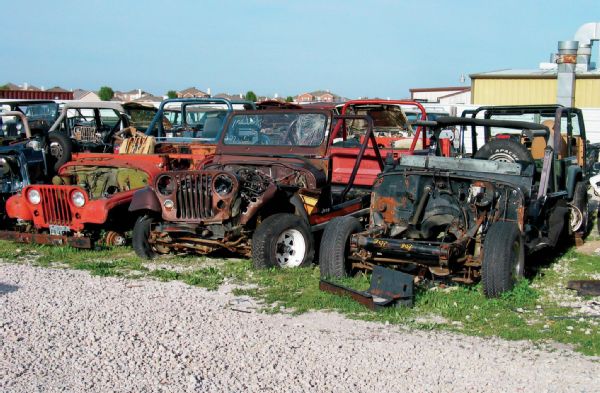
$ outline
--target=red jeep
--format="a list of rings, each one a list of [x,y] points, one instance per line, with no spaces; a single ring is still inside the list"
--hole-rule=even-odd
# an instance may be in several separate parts
[[[146,131],[146,135],[139,133],[129,138],[119,141],[121,154],[83,153],[74,155],[74,159],[61,167],[58,175],[53,178],[52,185],[34,185],[24,188],[21,193],[10,198],[6,205],[8,217],[17,219],[16,231],[0,231],[0,238],[46,244],[68,244],[75,247],[90,248],[97,241],[105,245],[123,245],[126,241],[126,233],[132,229],[135,219],[130,217],[127,211],[135,190],[153,183],[156,176],[164,170],[187,169],[214,153],[216,141],[220,135],[225,117],[235,109],[235,103],[222,99],[174,99],[163,101]]]
[[[398,150],[394,144],[381,149],[376,139],[373,118],[368,115],[334,115],[331,110],[280,109],[234,113],[229,117],[215,155],[206,161],[199,170],[174,171],[161,174],[151,185],[136,192],[129,210],[139,215],[133,231],[133,247],[141,258],[150,258],[176,250],[203,253],[224,249],[252,256],[255,267],[290,267],[303,266],[312,262],[315,250],[313,233],[321,230],[328,221],[337,216],[349,215],[362,216],[368,214],[370,191],[373,181],[384,165],[380,149],[393,155],[415,153],[418,143],[427,148],[427,141],[420,128],[412,136],[410,147]],[[395,116],[398,130],[411,129],[404,116]],[[394,112],[400,111],[395,101],[382,101],[380,105],[389,105]],[[357,132],[361,127],[351,122],[362,121],[362,133]]]

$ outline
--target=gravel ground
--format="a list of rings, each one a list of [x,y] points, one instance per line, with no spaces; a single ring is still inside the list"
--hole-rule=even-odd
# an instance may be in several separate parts
[[[270,315],[254,312],[251,301],[231,295],[225,287],[213,293],[177,282],[136,281],[92,277],[86,272],[37,268],[26,265],[0,264],[0,392],[68,391],[83,392],[129,391],[272,392],[413,391],[417,392],[458,391],[528,392],[600,391],[600,362],[565,349],[539,350],[529,343],[477,338],[442,332],[408,331],[396,326],[348,320],[336,314],[312,313],[296,317],[284,314]]]

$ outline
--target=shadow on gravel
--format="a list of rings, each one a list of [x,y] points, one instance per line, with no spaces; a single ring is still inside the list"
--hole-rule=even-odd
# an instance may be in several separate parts
[[[0,295],[1,295],[17,291],[19,287],[13,285],[0,283]]]

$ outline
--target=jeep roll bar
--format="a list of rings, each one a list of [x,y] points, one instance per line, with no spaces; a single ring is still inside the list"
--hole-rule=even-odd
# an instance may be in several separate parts
[[[367,131],[364,139],[362,143],[347,184],[340,195],[340,199],[344,200],[346,195],[352,187],[365,152],[369,142],[371,142],[381,171],[384,169],[384,161],[379,150],[374,133],[374,127],[373,120],[370,116],[352,115],[347,115],[343,114],[333,116],[333,121],[337,120],[333,134],[335,134],[346,120],[351,120],[358,119],[367,121]]]
[[[347,110],[349,106],[356,105],[383,105],[387,104],[394,105],[399,105],[416,106],[420,111],[422,116],[422,120],[427,120],[427,114],[425,109],[421,103],[415,101],[405,100],[386,100],[366,99],[361,100],[350,100],[344,103],[340,112],[341,115],[345,115]],[[418,127],[417,129],[409,150],[412,152],[415,148],[420,135],[422,131],[422,127]],[[426,136],[423,131],[423,147],[426,143]],[[335,131],[332,135],[331,140],[336,137]]]

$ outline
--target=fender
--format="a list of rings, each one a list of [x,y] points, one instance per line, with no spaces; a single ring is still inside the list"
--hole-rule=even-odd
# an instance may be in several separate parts
[[[566,184],[567,188],[568,195],[568,199],[572,199],[574,195],[574,191],[577,180],[581,179],[582,169],[577,166],[571,166],[567,168],[567,172],[566,176],[567,180]]]
[[[16,219],[20,219],[28,221],[34,220],[31,211],[26,204],[24,200],[25,195],[17,194],[10,197],[6,202],[6,214],[11,218]]]
[[[143,210],[148,210],[160,213],[162,212],[162,208],[154,190],[150,187],[145,187],[138,190],[133,194],[133,197],[129,207],[129,211],[131,212]]]

